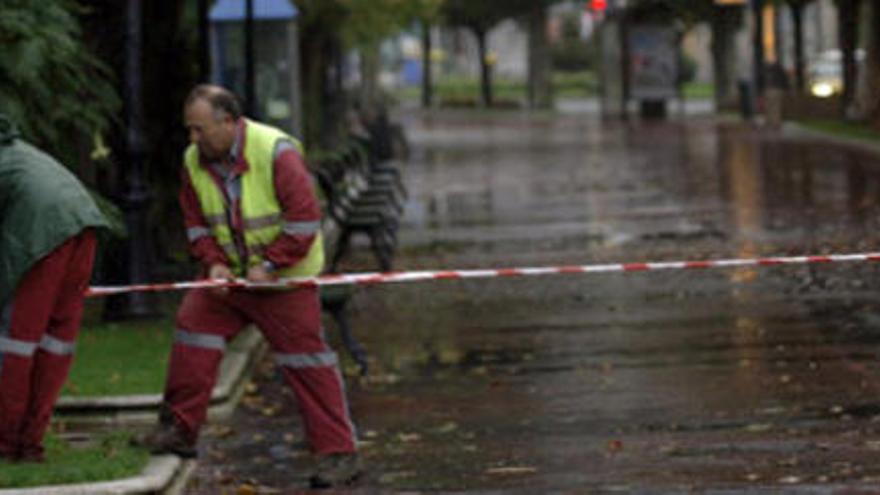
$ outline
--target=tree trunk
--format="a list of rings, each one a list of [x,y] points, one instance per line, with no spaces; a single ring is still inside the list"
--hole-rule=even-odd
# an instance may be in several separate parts
[[[303,100],[303,115],[304,119],[303,140],[307,149],[315,146],[320,140],[321,130],[323,126],[322,98],[326,69],[326,60],[324,54],[325,42],[323,34],[319,33],[317,29],[311,30],[304,26],[300,47],[302,70],[301,80]]]
[[[866,87],[863,93],[865,114],[875,129],[880,130],[880,99],[876,96],[880,94],[880,0],[874,0],[870,5],[870,18],[866,58],[864,68],[866,72]]]
[[[858,32],[858,7],[861,0],[840,0],[838,4],[840,45],[842,57],[843,91],[841,104],[844,117],[848,116],[854,104],[857,84],[857,70],[855,56]]]
[[[803,11],[804,5],[801,3],[795,3],[788,5],[790,6],[794,31],[795,81],[797,92],[802,93],[806,90],[806,85],[803,23]]]
[[[547,10],[545,6],[538,4],[532,8],[528,16],[528,100],[530,109],[549,109],[553,106],[552,83],[552,69],[547,36]]]
[[[486,108],[493,107],[492,82],[492,77],[491,66],[487,58],[487,31],[480,29],[474,29],[478,44],[479,58],[481,78],[480,84],[481,88],[481,105]]]
[[[765,75],[766,71],[763,42],[763,35],[765,27],[763,20],[763,11],[765,0],[754,0],[753,5],[754,28],[753,33],[753,73],[756,96],[760,98],[763,94],[765,86]]]
[[[374,109],[379,103],[380,98],[379,89],[380,56],[378,44],[371,44],[360,50],[361,86],[360,96],[361,108],[368,109]]]
[[[422,88],[421,99],[423,108],[431,108],[433,101],[433,75],[431,54],[432,50],[431,25],[428,21],[422,20]]]
[[[343,42],[339,36],[334,33],[327,37],[325,41],[325,66],[322,75],[324,80],[321,96],[321,110],[324,115],[319,144],[324,149],[330,149],[340,145],[346,131],[345,126],[345,113],[347,106],[346,96],[343,87],[343,67],[344,61]]]
[[[711,20],[711,27],[712,31],[711,46],[715,92],[715,102],[716,108],[734,108],[737,102],[736,83],[735,78],[737,61],[735,46],[735,37],[740,19],[735,11],[736,7],[716,7]]]

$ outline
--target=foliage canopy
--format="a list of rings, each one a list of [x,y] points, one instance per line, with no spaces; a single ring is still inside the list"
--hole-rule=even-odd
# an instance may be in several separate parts
[[[0,4],[0,112],[5,113],[18,125],[24,137],[68,164],[74,163],[78,156],[77,147],[82,143],[91,143],[96,134],[105,132],[120,106],[120,100],[112,84],[110,70],[83,44],[81,29],[76,15],[81,7],[69,0],[10,0]]]

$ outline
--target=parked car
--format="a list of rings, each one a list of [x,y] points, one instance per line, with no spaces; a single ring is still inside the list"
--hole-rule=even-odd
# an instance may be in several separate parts
[[[842,61],[842,55],[840,50],[834,49],[821,52],[808,66],[808,86],[811,94],[817,97],[825,98],[840,94],[843,90]],[[856,62],[858,66],[862,65],[865,58],[865,51],[859,48],[856,52]]]

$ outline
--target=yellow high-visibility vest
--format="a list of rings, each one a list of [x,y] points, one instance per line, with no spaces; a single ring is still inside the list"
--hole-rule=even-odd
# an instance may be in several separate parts
[[[197,146],[190,144],[184,154],[184,163],[199,201],[204,216],[209,225],[212,234],[226,253],[234,273],[244,275],[247,268],[264,263],[263,251],[284,231],[285,223],[275,190],[273,178],[273,154],[278,140],[291,141],[302,155],[302,145],[298,140],[275,128],[252,121],[245,120],[244,157],[250,168],[241,177],[241,197],[240,202],[245,232],[244,239],[248,249],[248,258],[244,263],[235,248],[232,233],[226,219],[226,205],[223,193],[208,171],[200,165]],[[324,254],[320,223],[316,221],[314,225],[315,238],[306,256],[295,265],[279,269],[277,274],[280,278],[317,276],[323,268]]]

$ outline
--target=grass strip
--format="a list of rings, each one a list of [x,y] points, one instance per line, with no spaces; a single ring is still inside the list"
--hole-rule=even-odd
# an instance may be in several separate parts
[[[715,92],[713,83],[706,83],[693,82],[689,83],[685,83],[682,88],[683,95],[685,99],[710,99],[714,97]]]
[[[810,129],[821,132],[849,138],[863,140],[875,143],[880,143],[880,132],[876,129],[865,123],[849,122],[841,120],[829,120],[808,119],[798,122],[802,125]]]
[[[144,450],[129,446],[130,433],[116,432],[99,438],[85,446],[72,446],[67,442],[48,434],[44,443],[46,450],[46,462],[41,464],[31,463],[6,463],[0,460],[0,488],[22,488],[40,486],[95,482],[99,482],[136,476],[141,473],[149,461],[150,455]]]
[[[162,393],[173,336],[173,323],[168,317],[162,320],[129,322],[123,324],[107,323],[88,324],[83,326],[77,344],[77,353],[68,379],[62,392],[66,396],[86,397],[93,396],[111,396]]]
[[[454,102],[475,105],[480,96],[480,83],[479,78],[463,75],[445,75],[434,81],[434,96],[441,102]],[[599,82],[596,74],[588,71],[579,72],[554,72],[553,79],[554,95],[558,98],[590,98],[599,96]],[[527,95],[527,86],[525,81],[499,76],[493,79],[493,96],[499,100],[525,101]],[[710,83],[691,82],[683,84],[682,91],[684,99],[711,99],[714,95],[714,86]],[[421,86],[405,86],[395,92],[397,99],[414,100],[420,98]]]

